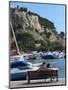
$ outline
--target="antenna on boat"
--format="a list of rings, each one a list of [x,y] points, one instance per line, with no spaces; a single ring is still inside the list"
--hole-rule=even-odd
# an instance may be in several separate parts
[[[20,52],[17,42],[15,34],[11,21],[10,20],[10,24],[12,32],[15,42],[17,49],[19,55],[21,55]]]

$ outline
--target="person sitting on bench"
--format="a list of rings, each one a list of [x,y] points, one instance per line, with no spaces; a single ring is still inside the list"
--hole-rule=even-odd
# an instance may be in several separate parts
[[[51,64],[49,62],[46,66],[46,68],[52,68]]]
[[[46,66],[46,63],[44,61],[40,66],[38,70],[38,71],[42,70],[40,71],[47,70],[48,68],[52,68],[51,64],[49,62]]]
[[[46,65],[44,61],[39,67],[38,71],[43,70],[47,69],[46,68]]]

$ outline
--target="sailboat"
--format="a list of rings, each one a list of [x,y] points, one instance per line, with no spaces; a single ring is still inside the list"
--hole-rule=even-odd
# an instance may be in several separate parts
[[[15,33],[11,22],[10,22],[11,31],[12,31],[13,37],[16,45],[17,51],[18,52],[18,55],[13,55],[13,56],[10,56],[10,80],[12,81],[12,80],[26,80],[27,72],[26,72],[28,69],[32,69],[33,67],[32,63],[28,62],[25,61],[24,57],[25,55],[24,55],[23,54],[21,55],[20,51],[18,46],[18,44],[16,39]],[[15,59],[15,60],[11,60],[11,59]],[[27,55],[27,54],[26,54]]]

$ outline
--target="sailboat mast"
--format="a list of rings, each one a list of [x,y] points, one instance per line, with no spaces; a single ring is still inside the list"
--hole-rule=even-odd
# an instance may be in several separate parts
[[[20,55],[20,51],[18,45],[16,38],[15,33],[13,29],[13,27],[11,22],[10,20],[10,24],[12,32],[15,42],[17,49],[19,55]]]

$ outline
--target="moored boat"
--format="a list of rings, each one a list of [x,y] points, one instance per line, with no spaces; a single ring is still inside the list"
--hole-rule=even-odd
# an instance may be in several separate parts
[[[55,59],[57,58],[52,55],[42,55],[41,57],[44,59]]]

